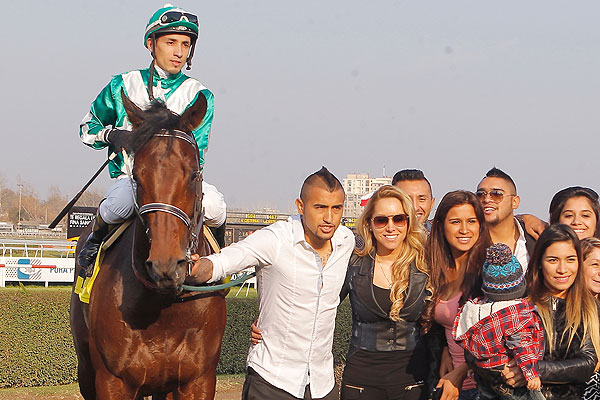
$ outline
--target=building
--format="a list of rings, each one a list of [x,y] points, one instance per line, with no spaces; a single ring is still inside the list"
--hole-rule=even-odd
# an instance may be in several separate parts
[[[361,173],[350,173],[343,180],[343,186],[346,194],[344,212],[344,217],[358,217],[364,208],[361,205],[361,197],[373,192],[383,185],[391,184],[393,178],[389,177],[371,177],[367,174]]]

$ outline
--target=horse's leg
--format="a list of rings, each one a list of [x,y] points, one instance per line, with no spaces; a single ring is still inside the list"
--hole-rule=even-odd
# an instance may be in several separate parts
[[[206,371],[206,373],[199,378],[173,392],[173,400],[179,400],[189,399],[192,400],[213,400],[215,395],[216,383],[216,369],[212,369],[213,372]]]
[[[113,375],[103,366],[96,371],[96,391],[98,400],[138,400],[138,395],[137,390],[131,388],[126,385],[122,379]]]
[[[77,370],[78,382],[81,394],[85,400],[96,400],[95,381],[95,374],[89,348],[89,331],[86,321],[86,313],[87,311],[77,295],[72,290],[70,301],[70,322],[71,332],[78,361]],[[76,282],[80,267],[76,262],[74,274],[74,283]],[[91,230],[91,226],[87,226],[82,233],[82,237],[87,237]],[[77,260],[77,255],[82,245],[81,240],[77,247],[75,260]]]
[[[79,299],[78,295],[72,293],[70,307],[70,322],[72,335],[78,361],[77,370],[78,382],[81,394],[85,400],[96,400],[95,381],[95,375],[89,348],[89,331],[85,323],[83,306]]]

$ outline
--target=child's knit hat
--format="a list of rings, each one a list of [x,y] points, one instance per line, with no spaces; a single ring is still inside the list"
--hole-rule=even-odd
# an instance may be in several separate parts
[[[496,301],[511,300],[523,297],[526,289],[524,272],[520,264],[507,245],[500,243],[490,246],[487,250],[486,260],[483,266],[482,276],[483,280],[482,289],[485,295],[489,300]]]

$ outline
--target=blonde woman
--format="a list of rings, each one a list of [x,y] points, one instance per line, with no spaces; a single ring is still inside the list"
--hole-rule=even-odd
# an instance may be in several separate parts
[[[421,225],[417,220],[410,198],[397,187],[387,185],[382,187],[372,196],[359,219],[357,227],[358,234],[364,242],[364,247],[356,250],[350,262],[341,296],[342,301],[349,293],[353,319],[351,340],[342,379],[341,400],[354,399],[384,400],[391,399],[426,399],[427,395],[424,382],[429,372],[423,335],[430,322],[423,321],[421,317],[433,294],[424,253],[425,234]]]
[[[583,271],[587,287],[597,301],[599,300],[600,290],[600,239],[592,237],[581,240],[582,253],[583,259]]]
[[[548,400],[558,399],[569,400],[581,399],[586,387],[586,382],[598,367],[598,358],[600,351],[600,335],[598,327],[598,311],[596,303],[586,284],[583,272],[581,248],[578,236],[568,225],[556,224],[547,228],[538,239],[533,255],[526,273],[529,297],[535,304],[542,319],[546,341],[544,357],[539,363],[542,391]],[[515,368],[512,361],[505,370],[506,383],[516,386],[521,385],[523,376],[519,368]]]

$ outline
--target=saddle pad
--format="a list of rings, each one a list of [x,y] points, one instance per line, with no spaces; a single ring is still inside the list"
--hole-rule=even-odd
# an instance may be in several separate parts
[[[74,289],[75,293],[79,295],[80,301],[89,304],[90,297],[93,285],[100,268],[105,252],[116,240],[129,226],[134,221],[130,219],[121,224],[101,245],[97,255],[92,276],[90,277],[86,277],[84,281],[80,276],[77,277],[77,281]]]

